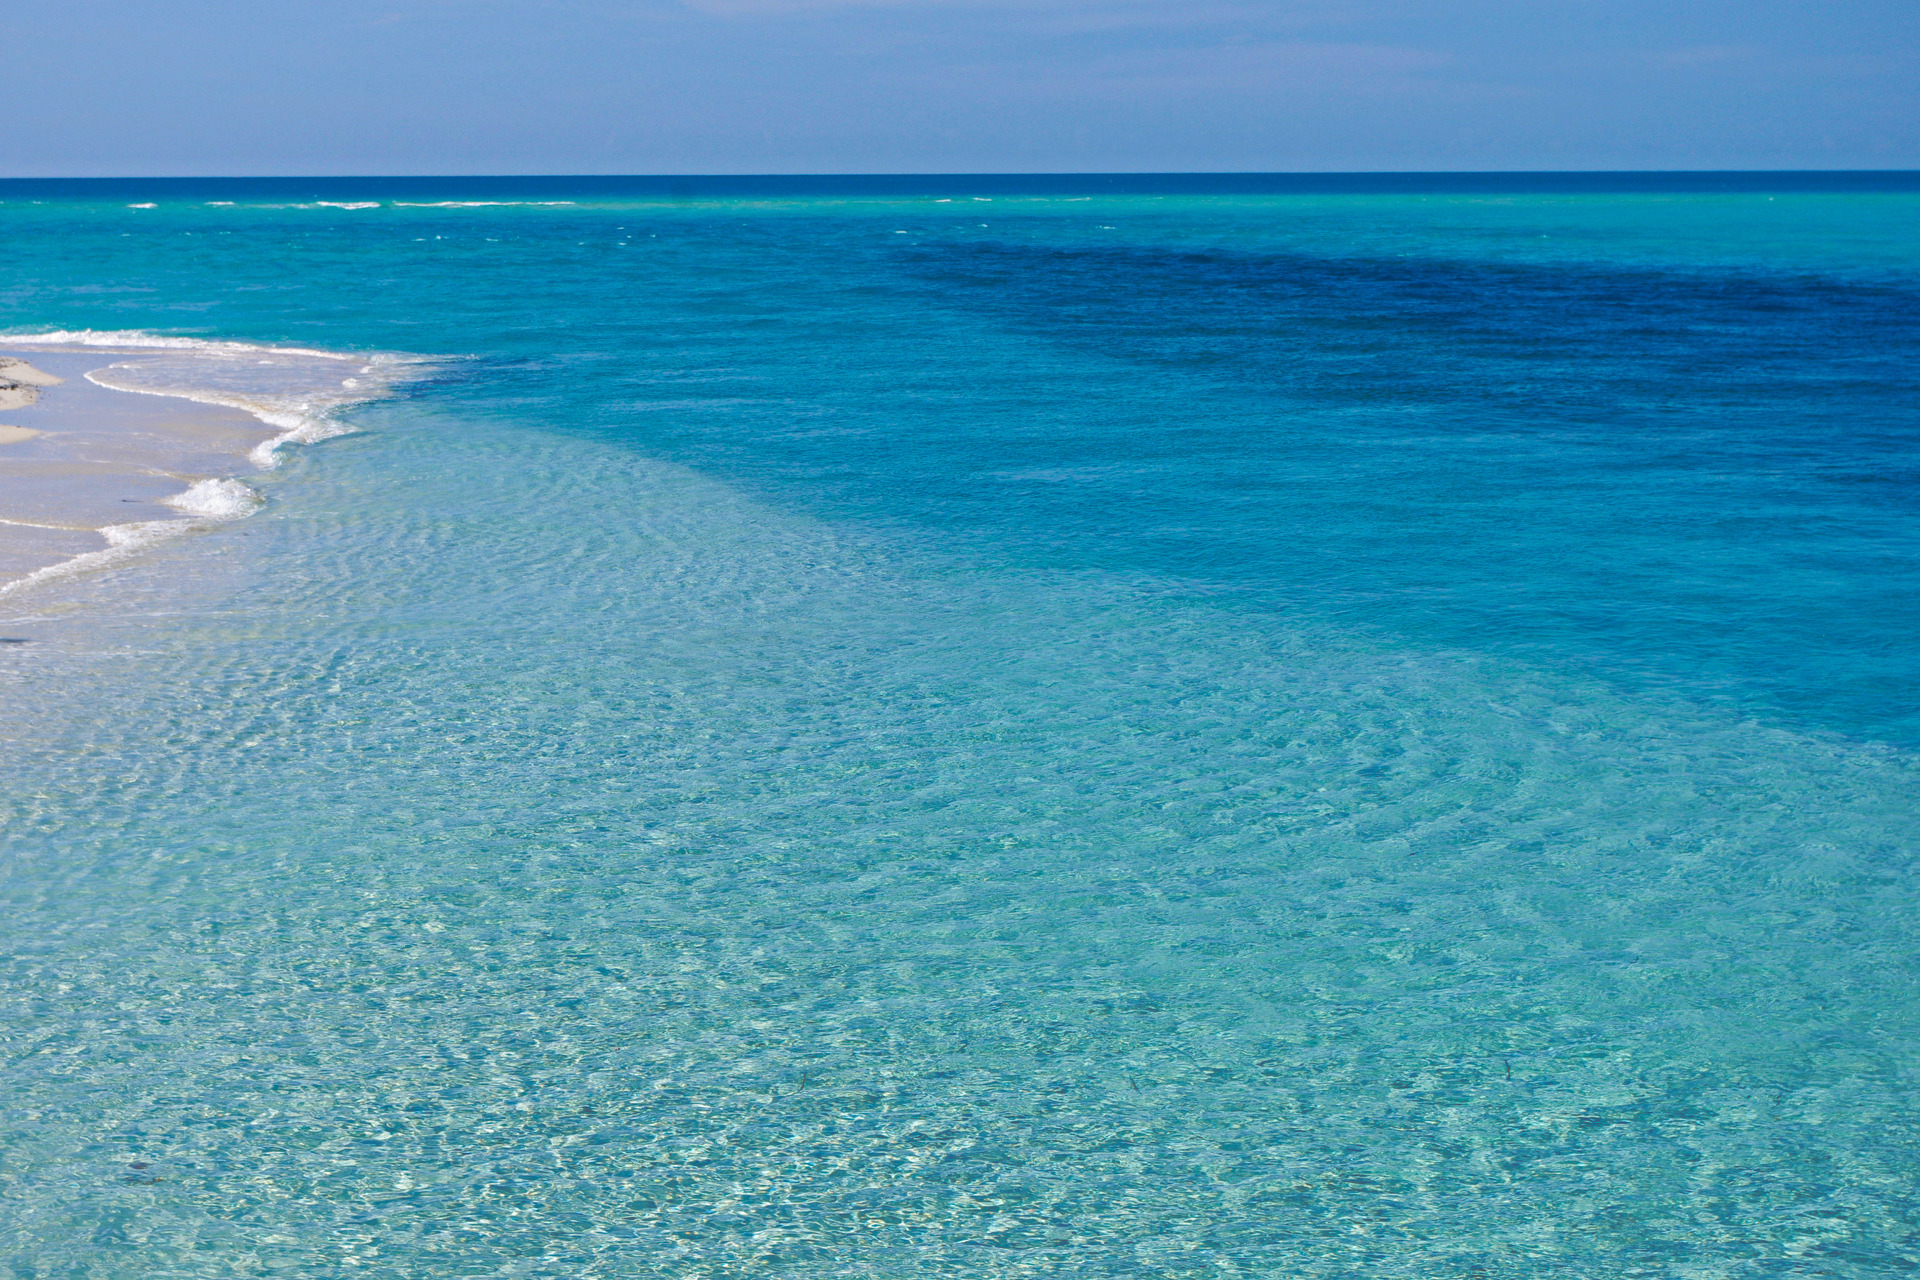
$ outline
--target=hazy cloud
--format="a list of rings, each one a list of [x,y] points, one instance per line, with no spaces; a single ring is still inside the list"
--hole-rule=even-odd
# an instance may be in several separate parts
[[[0,84],[0,170],[17,174],[179,172],[600,172],[1920,166],[1920,6],[1906,0],[1858,0],[1820,7],[1807,0],[1587,0],[1553,5],[1530,0],[547,0],[336,0],[323,7],[292,0],[26,0],[8,12],[14,58]]]

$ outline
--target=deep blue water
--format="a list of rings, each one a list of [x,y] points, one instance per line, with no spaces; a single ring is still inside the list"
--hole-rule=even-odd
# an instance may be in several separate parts
[[[1913,748],[1920,743],[1920,175],[1601,174],[750,179],[417,179],[0,183],[6,328],[119,330],[438,356],[430,375],[344,415],[359,428],[257,481],[268,508],[11,617],[5,755],[11,1053],[0,1166],[15,1275],[1894,1276],[1915,1267]]]

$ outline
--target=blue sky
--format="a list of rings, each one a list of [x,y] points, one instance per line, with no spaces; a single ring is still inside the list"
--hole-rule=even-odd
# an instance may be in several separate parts
[[[497,0],[21,0],[7,9],[8,73],[0,82],[0,175],[847,172],[1920,167],[1920,4],[1913,0],[1702,0],[1566,0],[1557,4],[1490,0],[548,0],[538,4]]]

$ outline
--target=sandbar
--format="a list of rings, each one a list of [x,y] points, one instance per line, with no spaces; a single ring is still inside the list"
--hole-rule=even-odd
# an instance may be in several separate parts
[[[175,398],[110,390],[87,381],[85,374],[141,352],[101,350],[9,352],[0,344],[0,391],[8,420],[0,428],[0,599],[49,575],[56,567],[124,543],[127,526],[188,518],[174,501],[199,482],[248,475],[260,469],[246,456],[278,431],[247,412]]]
[[[37,368],[23,358],[0,356],[0,410],[9,410],[26,407],[36,402],[42,388],[61,384],[65,379]],[[4,437],[0,437],[0,442],[7,442]]]

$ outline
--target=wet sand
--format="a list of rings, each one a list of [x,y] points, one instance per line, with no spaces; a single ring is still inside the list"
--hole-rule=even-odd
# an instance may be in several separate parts
[[[0,345],[0,521],[0,595],[11,594],[73,561],[82,569],[100,553],[182,530],[201,509],[209,491],[203,482],[226,479],[225,500],[244,498],[244,491],[231,479],[260,469],[246,455],[280,432],[249,413],[174,397],[130,393],[95,386],[84,375],[140,352],[31,350],[10,352]]]

